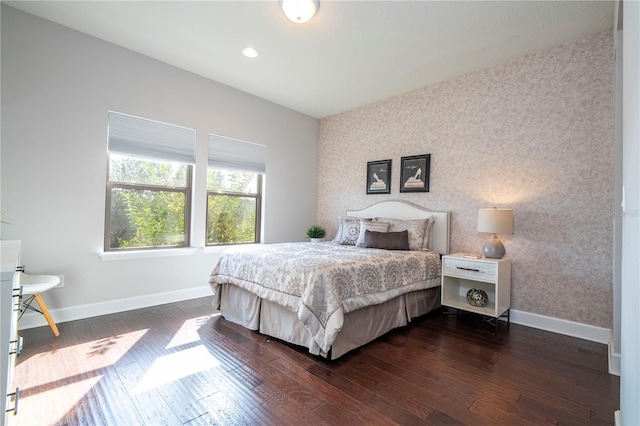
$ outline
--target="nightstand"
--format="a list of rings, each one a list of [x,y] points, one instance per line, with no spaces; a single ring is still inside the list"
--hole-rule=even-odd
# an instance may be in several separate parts
[[[443,308],[448,307],[489,317],[489,322],[495,325],[495,332],[497,333],[499,317],[507,316],[507,325],[509,325],[511,278],[511,260],[507,258],[499,259],[491,259],[487,258],[475,259],[465,258],[463,253],[442,256],[442,271],[441,304]],[[467,300],[467,292],[471,289],[483,290],[488,295],[488,302],[484,307],[472,306]]]

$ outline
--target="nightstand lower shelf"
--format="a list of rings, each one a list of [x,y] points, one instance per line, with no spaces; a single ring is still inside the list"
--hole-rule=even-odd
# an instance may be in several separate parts
[[[495,304],[493,301],[489,301],[486,306],[482,307],[474,307],[470,306],[465,296],[453,296],[444,300],[443,300],[442,304],[445,306],[462,310],[483,315],[495,317]]]

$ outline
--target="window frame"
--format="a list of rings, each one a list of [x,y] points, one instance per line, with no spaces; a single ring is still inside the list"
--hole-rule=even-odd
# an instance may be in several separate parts
[[[259,244],[261,241],[262,217],[263,181],[263,173],[253,173],[257,175],[256,189],[256,193],[246,193],[231,191],[212,190],[207,188],[205,204],[206,213],[205,218],[205,231],[204,235],[205,243],[205,247],[215,247],[250,244]],[[208,238],[209,210],[209,196],[228,196],[244,198],[254,198],[256,202],[255,241],[249,242],[215,243],[209,243]],[[216,169],[212,167],[207,167],[207,174],[209,169]],[[237,172],[248,173],[238,169]]]
[[[191,241],[192,198],[193,188],[193,165],[177,161],[173,161],[175,163],[180,163],[187,166],[185,187],[170,186],[149,184],[131,183],[110,180],[109,172],[111,163],[111,153],[107,152],[106,189],[105,215],[104,252],[146,251],[181,248],[186,247],[190,247]],[[138,190],[156,192],[177,192],[185,194],[184,227],[184,241],[182,245],[174,245],[142,247],[114,248],[110,247],[111,235],[111,195],[114,188]],[[127,155],[131,158],[143,158],[132,155]],[[158,161],[150,157],[145,160],[152,161]],[[171,161],[158,159],[161,161],[173,162]]]

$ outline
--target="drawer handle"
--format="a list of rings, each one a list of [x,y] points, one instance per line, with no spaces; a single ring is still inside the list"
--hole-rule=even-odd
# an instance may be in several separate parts
[[[18,339],[10,341],[10,345],[15,345],[15,349],[12,350],[8,353],[11,355],[16,354],[16,356],[19,356],[22,350],[23,346],[23,337],[19,336]]]
[[[18,414],[18,407],[19,391],[19,387],[16,387],[15,393],[11,393],[7,395],[9,397],[14,396],[14,408],[12,409],[5,409],[6,413],[13,411],[15,416],[16,415]]]
[[[17,299],[15,304],[14,311],[19,312],[23,311],[22,310],[22,305],[23,291],[24,287],[22,286],[20,286],[20,290],[18,295],[14,295],[13,298],[16,299]]]
[[[481,271],[478,269],[462,267],[458,266],[457,269],[468,271],[479,272]]]

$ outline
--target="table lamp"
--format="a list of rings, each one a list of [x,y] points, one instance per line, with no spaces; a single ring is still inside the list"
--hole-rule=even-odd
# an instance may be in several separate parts
[[[513,233],[513,209],[499,209],[495,207],[479,209],[477,231],[484,233],[493,233],[491,239],[484,243],[482,251],[483,255],[487,258],[501,259],[506,253],[504,246],[496,234],[509,234]]]

